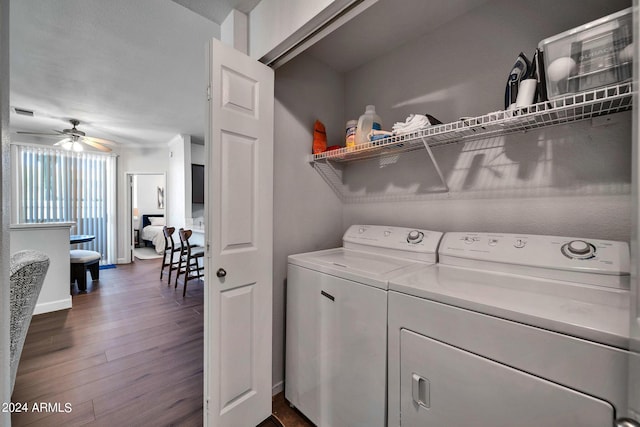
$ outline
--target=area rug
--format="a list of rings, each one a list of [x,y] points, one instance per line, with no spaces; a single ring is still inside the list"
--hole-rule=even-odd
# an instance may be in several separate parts
[[[143,247],[139,248],[135,248],[133,252],[134,257],[142,260],[155,259],[162,258],[162,254],[157,254],[157,253],[154,248],[150,247]]]

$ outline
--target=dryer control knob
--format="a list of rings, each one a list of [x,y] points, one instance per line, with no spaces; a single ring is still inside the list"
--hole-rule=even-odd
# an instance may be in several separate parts
[[[424,234],[421,232],[417,230],[413,230],[408,233],[407,240],[408,243],[416,244],[421,242],[424,238]]]

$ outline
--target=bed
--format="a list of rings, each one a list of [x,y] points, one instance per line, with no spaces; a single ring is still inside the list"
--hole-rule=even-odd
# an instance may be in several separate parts
[[[165,244],[163,232],[163,228],[165,224],[165,219],[163,214],[144,214],[142,217],[142,229],[140,234],[140,238],[143,242],[145,246],[149,246],[154,247],[156,252],[159,254],[163,253]]]

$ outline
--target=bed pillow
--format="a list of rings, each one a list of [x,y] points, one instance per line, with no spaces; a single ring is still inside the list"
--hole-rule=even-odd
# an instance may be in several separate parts
[[[154,226],[164,226],[165,224],[165,218],[163,217],[149,217],[150,224]]]

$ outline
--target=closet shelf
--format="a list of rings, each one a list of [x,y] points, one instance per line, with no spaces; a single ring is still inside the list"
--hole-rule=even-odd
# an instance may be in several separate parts
[[[481,139],[539,128],[588,119],[599,116],[625,111],[632,108],[632,82],[606,87],[524,107],[506,111],[499,111],[472,118],[468,118],[455,122],[428,127],[412,133],[388,137],[372,143],[368,143],[349,148],[344,148],[312,155],[309,160],[313,163],[324,163],[328,161],[341,163],[395,155],[406,152],[454,143]]]

